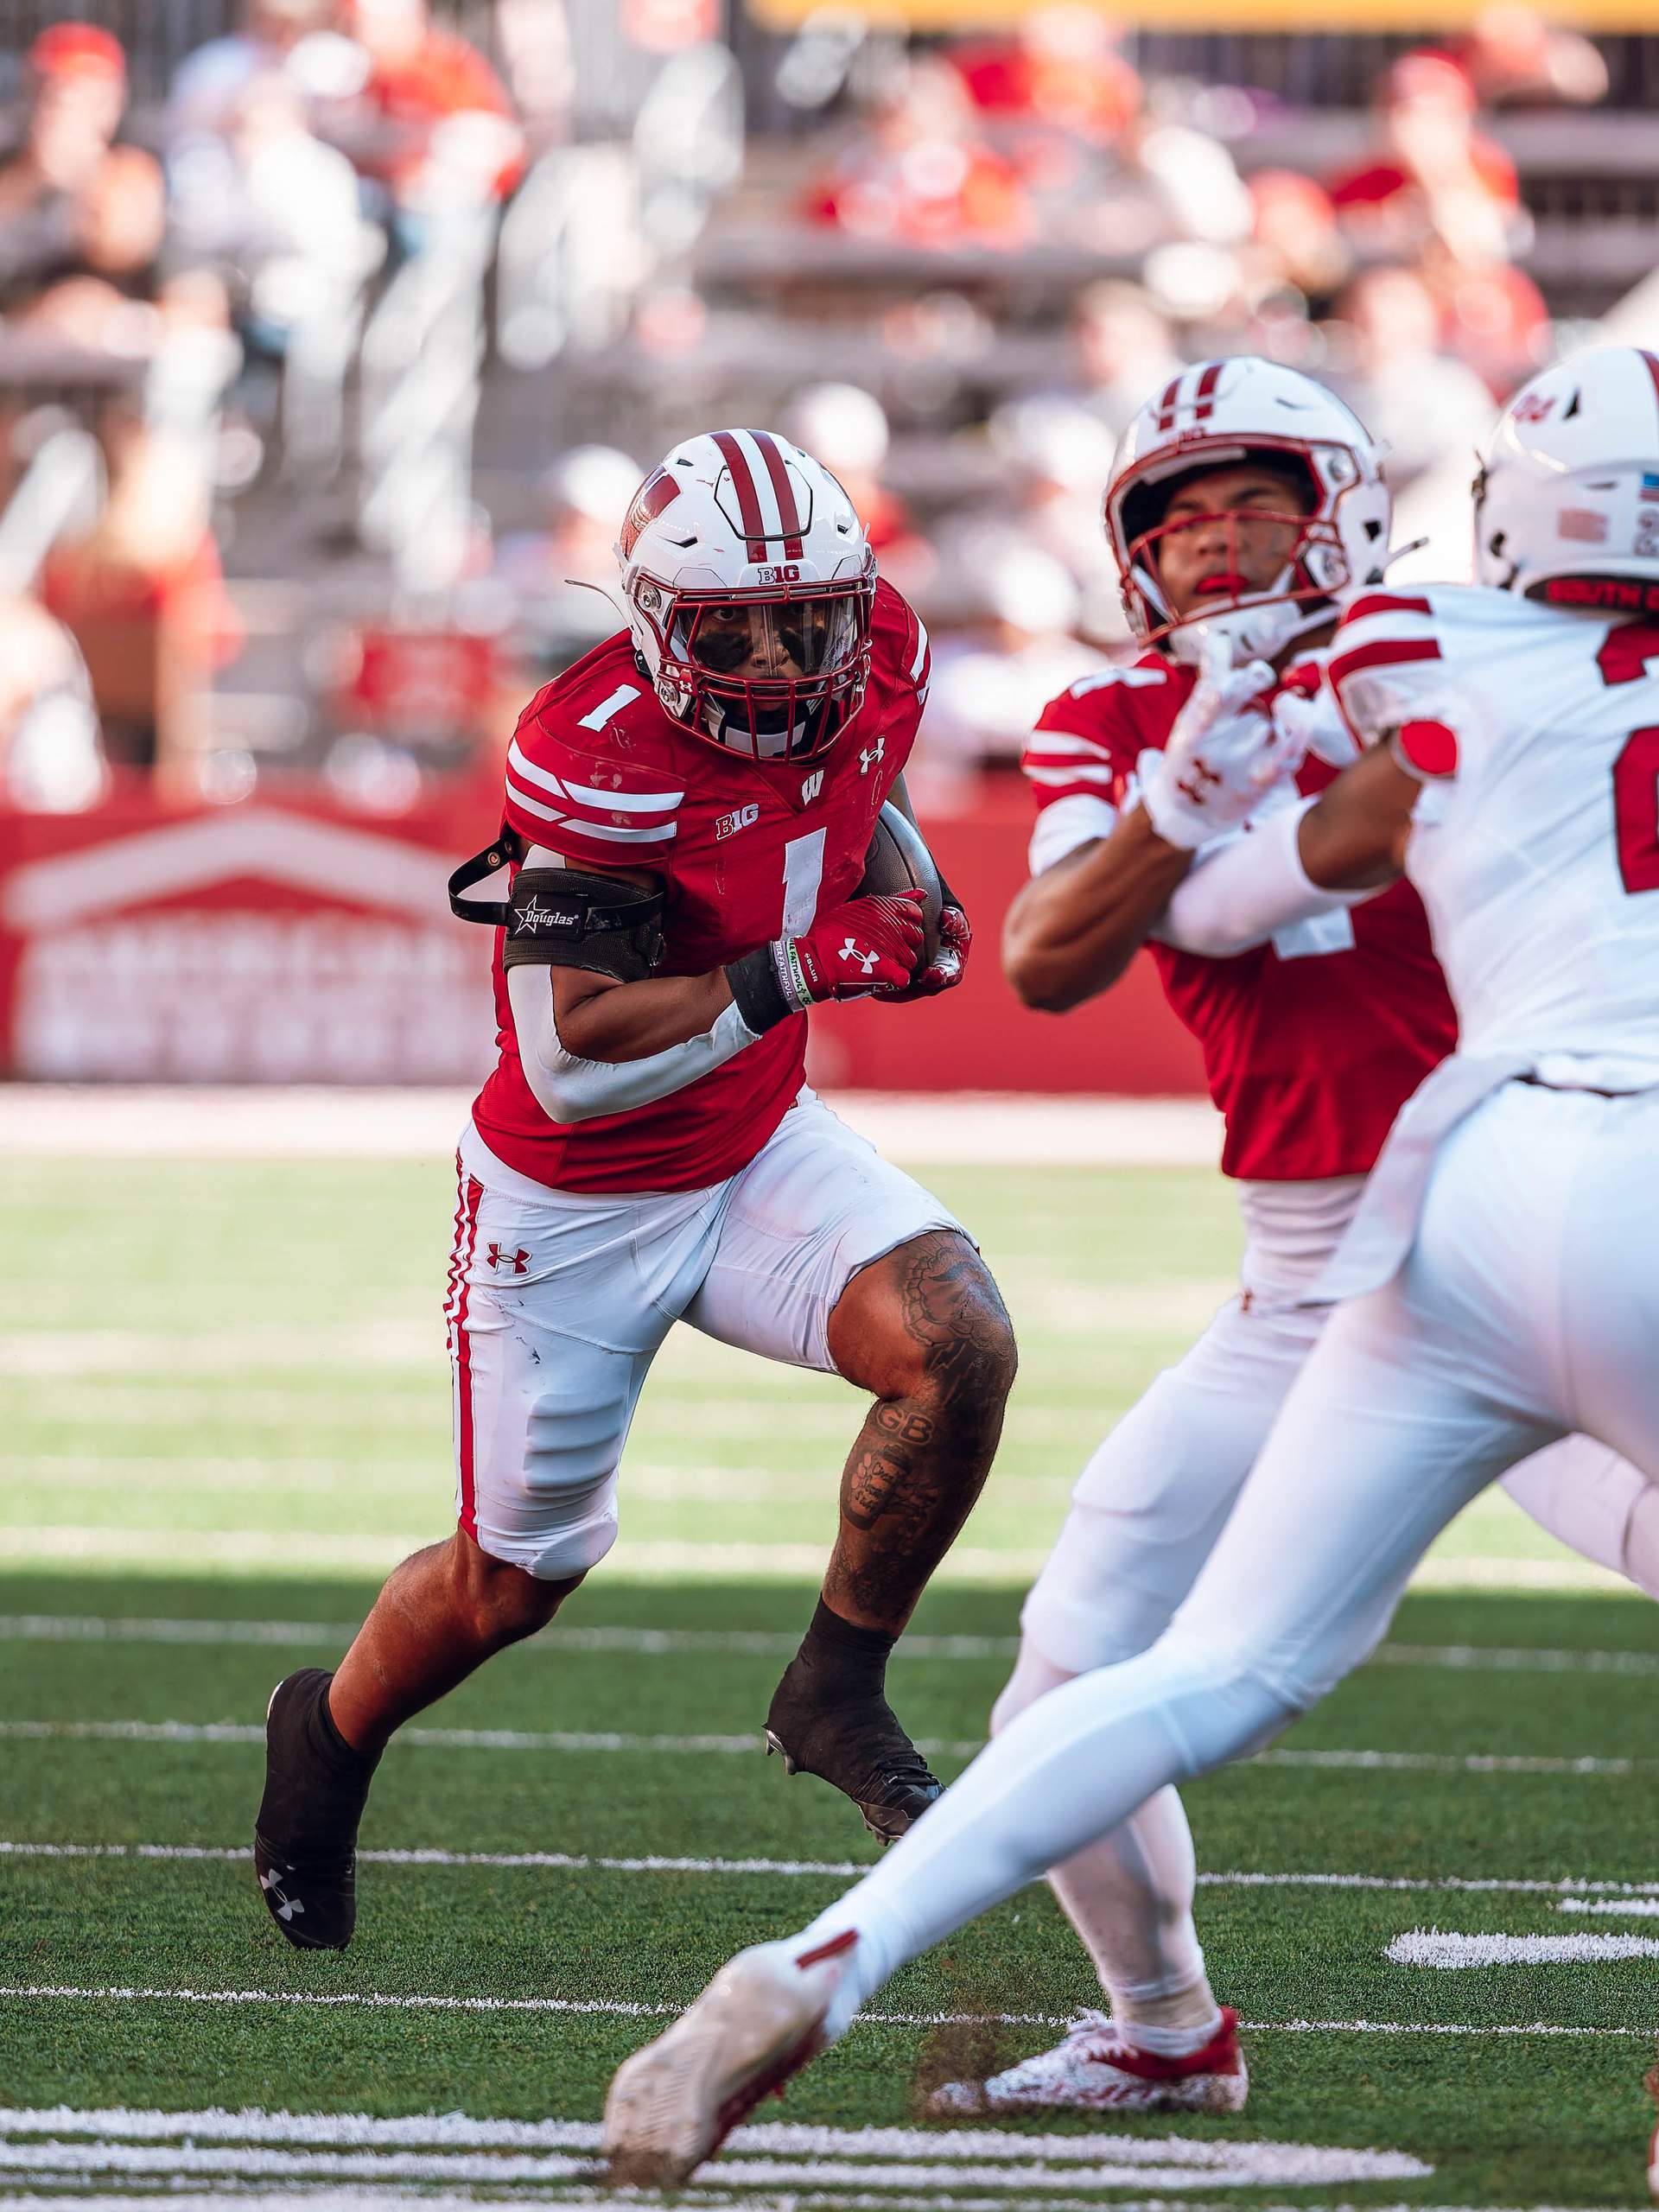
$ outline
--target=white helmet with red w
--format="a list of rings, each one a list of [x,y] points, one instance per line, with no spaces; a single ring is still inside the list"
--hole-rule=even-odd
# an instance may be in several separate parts
[[[861,521],[836,478],[805,453],[774,433],[733,429],[698,435],[675,447],[634,494],[615,546],[634,644],[666,713],[691,732],[752,759],[801,760],[823,751],[858,710],[868,680],[875,568]]]
[[[1474,487],[1477,581],[1559,605],[1616,612],[1659,612],[1659,358],[1635,347],[1611,346],[1581,353],[1535,377],[1510,400],[1488,444]]]
[[[1240,658],[1273,658],[1297,637],[1331,619],[1335,595],[1381,581],[1388,550],[1392,501],[1382,474],[1384,449],[1334,393],[1303,373],[1257,357],[1242,356],[1197,364],[1173,379],[1135,416],[1120,442],[1104,500],[1104,524],[1120,568],[1124,607],[1133,633],[1179,660],[1197,664],[1206,637],[1224,633]],[[1184,614],[1166,597],[1160,577],[1160,553],[1167,529],[1224,518],[1186,514],[1173,527],[1164,521],[1171,499],[1183,478],[1253,461],[1285,477],[1296,501],[1283,520],[1299,524],[1280,573],[1251,587],[1236,556],[1228,563],[1227,587]]]

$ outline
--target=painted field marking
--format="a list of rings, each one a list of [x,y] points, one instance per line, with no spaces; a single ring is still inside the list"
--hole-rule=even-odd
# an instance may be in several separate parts
[[[285,1992],[95,1986],[0,1984],[0,1997],[21,2002],[179,2003],[187,2005],[379,2009],[490,2013],[540,2013],[642,2018],[677,2017],[678,2007],[621,2000],[438,1995],[422,1993]],[[1542,2037],[1577,2039],[1631,2038],[1651,2042],[1650,2030],[1613,2026],[1565,2025],[1544,2023],[1489,2024],[1403,2023],[1299,2019],[1240,2022],[1241,2029],[1252,2033],[1359,2034],[1398,2036]],[[857,2015],[852,2025],[893,2025],[909,2028],[999,2025],[1064,2028],[1072,2025],[1076,2014],[885,2013],[865,2011]]]
[[[1659,1771],[1659,1760],[1404,1752],[1353,1749],[1262,1751],[1240,1767],[1537,1776],[1625,1777]],[[536,1732],[410,1726],[399,1732],[399,1742],[433,1747],[527,1752],[672,1755],[750,1755],[761,1745],[760,1733],[708,1735],[637,1734],[618,1732]],[[119,1720],[10,1720],[0,1723],[0,1740],[89,1740],[216,1745],[264,1745],[264,1724]],[[918,1738],[915,1747],[925,1756],[971,1759],[983,1748],[982,1741]]]
[[[1659,1939],[1638,1936],[1588,1933],[1569,1936],[1470,1934],[1419,1929],[1396,1937],[1388,1945],[1385,1955],[1395,1964],[1442,1969],[1464,1969],[1500,1965],[1588,1964],[1659,1957]]]
[[[189,1645],[243,1644],[281,1648],[345,1647],[356,1634],[359,1623],[0,1614],[0,1641],[132,1642]],[[515,1649],[521,1652],[556,1658],[569,1652],[671,1656],[695,1655],[792,1657],[800,1640],[795,1632],[660,1629],[627,1625],[560,1625]],[[1619,1650],[1523,1649],[1473,1646],[1421,1646],[1386,1643],[1372,1655],[1369,1665],[1465,1672],[1659,1675],[1659,1653]],[[969,1662],[1014,1656],[1020,1641],[1014,1636],[934,1636],[907,1632],[897,1648],[897,1658]]]
[[[1627,1883],[1579,1878],[1541,1878],[1386,1876],[1325,1871],[1200,1871],[1197,1885],[1211,1888],[1313,1889],[1397,1893],[1491,1893],[1540,1896],[1556,1899],[1560,1910],[1659,1916],[1659,1883]],[[798,1860],[777,1859],[519,1852],[458,1851],[437,1847],[359,1849],[359,1862],[397,1866],[607,1872],[841,1878],[867,1874],[876,1860]],[[0,1859],[240,1863],[248,1859],[251,1847],[154,1843],[67,1842],[0,1840]]]

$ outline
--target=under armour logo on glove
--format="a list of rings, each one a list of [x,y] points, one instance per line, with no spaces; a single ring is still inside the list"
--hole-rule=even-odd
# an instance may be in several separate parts
[[[1275,683],[1272,670],[1265,662],[1253,661],[1236,670],[1231,668],[1230,643],[1219,635],[1206,639],[1198,682],[1175,721],[1160,763],[1142,785],[1141,804],[1155,833],[1167,843],[1191,852],[1238,826],[1254,812],[1274,785],[1300,762],[1304,749],[1300,741],[1276,729],[1266,709],[1266,696]]]
[[[839,957],[842,962],[859,962],[861,975],[868,977],[880,963],[881,955],[875,950],[859,946],[852,937],[849,937],[840,949]]]

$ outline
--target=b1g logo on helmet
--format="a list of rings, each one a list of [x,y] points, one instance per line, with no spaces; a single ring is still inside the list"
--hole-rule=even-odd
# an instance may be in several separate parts
[[[658,467],[644,480],[631,503],[619,534],[618,549],[625,560],[631,557],[640,533],[665,511],[679,494],[680,487],[666,469]]]
[[[796,582],[800,580],[801,569],[797,564],[784,565],[761,565],[757,567],[755,572],[758,582],[764,585],[779,585]]]

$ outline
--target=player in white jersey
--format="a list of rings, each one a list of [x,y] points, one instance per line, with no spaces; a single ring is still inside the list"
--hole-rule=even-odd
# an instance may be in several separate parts
[[[1579,1429],[1659,1480],[1659,361],[1615,348],[1550,370],[1523,390],[1499,421],[1476,493],[1479,586],[1362,601],[1338,639],[1328,681],[1365,754],[1282,836],[1246,839],[1213,861],[1262,909],[1297,877],[1336,889],[1408,875],[1423,893],[1463,1026],[1462,1042],[1404,1108],[1346,1238],[1312,1295],[1345,1297],[1299,1376],[1220,1539],[1166,1632],[1141,1656],[1077,1677],[1021,1713],[876,1869],[794,1938],[740,1954],[684,2018],[620,2070],[607,2107],[607,2138],[619,2179],[681,2179],[753,2101],[832,2040],[896,1967],[1121,1821],[1155,1790],[1261,1748],[1374,1648],[1418,1558],[1454,1514],[1520,1458]]]

